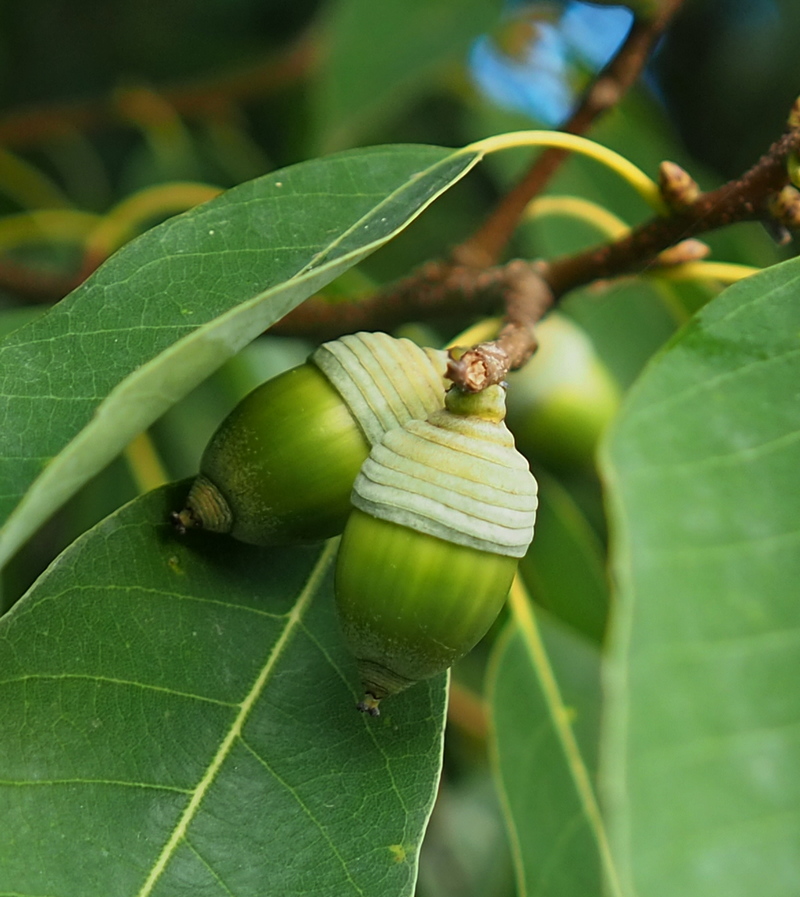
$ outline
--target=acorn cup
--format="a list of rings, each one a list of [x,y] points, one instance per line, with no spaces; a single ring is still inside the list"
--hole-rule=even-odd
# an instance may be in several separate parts
[[[515,449],[513,436],[505,425],[505,390],[496,385],[477,394],[466,394],[454,387],[446,395],[446,407],[424,420],[412,420],[388,433],[372,449],[355,482],[351,499],[354,507],[342,536],[335,576],[336,601],[342,630],[358,664],[365,695],[358,708],[377,717],[379,701],[446,669],[472,649],[493,623],[505,600],[518,565],[533,537],[538,488],[524,457]]]
[[[340,533],[351,510],[349,496],[355,478],[371,447],[387,431],[417,417],[423,419],[443,406],[446,356],[437,350],[421,348],[407,339],[395,339],[384,333],[361,332],[321,345],[305,363],[264,383],[244,398],[221,424],[207,445],[184,509],[172,515],[173,524],[181,532],[194,527],[230,535],[243,542],[264,546],[320,540]]]

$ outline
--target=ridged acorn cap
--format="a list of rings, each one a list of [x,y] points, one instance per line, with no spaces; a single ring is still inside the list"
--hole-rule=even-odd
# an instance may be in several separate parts
[[[385,429],[400,426],[415,415],[424,418],[444,405],[445,352],[420,348],[408,339],[395,339],[384,333],[361,333],[323,344],[306,363],[272,378],[245,397],[221,424],[203,454],[201,472],[193,484],[184,509],[171,515],[174,525],[181,532],[193,527],[230,534],[245,542],[268,545],[325,538],[340,533],[351,510],[349,499],[352,483],[372,444],[380,439]]]
[[[446,407],[430,416],[428,420],[409,420],[403,427],[387,431],[379,444],[374,445],[355,482],[351,498],[352,504],[366,513],[454,543],[513,557],[523,557],[532,539],[537,505],[537,486],[525,458],[515,449],[513,436],[505,425],[505,390],[494,385],[478,394],[465,394],[454,388],[447,393]]]
[[[325,375],[341,395],[371,445],[379,442],[386,431],[399,427],[412,419],[424,419],[442,407],[444,399],[444,376],[447,358],[444,352],[432,349],[424,349],[405,338],[396,339],[384,333],[360,332],[321,345],[313,354],[310,359]]]

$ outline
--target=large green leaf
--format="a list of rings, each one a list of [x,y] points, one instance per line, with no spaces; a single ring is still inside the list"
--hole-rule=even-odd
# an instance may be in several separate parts
[[[293,166],[240,186],[191,211],[171,219],[126,246],[52,311],[7,337],[0,349],[0,521],[11,515],[0,535],[0,565],[69,496],[160,414],[257,335],[316,290],[387,241],[474,164],[479,155],[433,147],[391,146],[360,150]]]
[[[504,805],[514,854],[519,894],[543,897],[604,897],[603,880],[608,879],[612,896],[617,894],[614,874],[608,862],[607,842],[594,791],[593,777],[596,768],[599,733],[599,653],[597,647],[547,619],[512,597],[514,617],[495,647],[489,678],[489,694],[492,710],[492,748],[494,766]]]
[[[416,92],[429,92],[432,79],[441,74],[443,67],[464,57],[472,40],[498,22],[502,8],[501,0],[380,0],[338,0],[332,5],[328,33],[329,56],[322,68],[317,90],[318,137],[324,149],[339,148],[352,142],[355,136],[370,126],[390,120],[405,108]]]
[[[0,894],[84,897],[319,894],[388,897],[413,894],[418,849],[434,797],[440,768],[446,677],[421,684],[388,701],[379,720],[355,712],[357,675],[337,628],[331,593],[334,546],[262,551],[217,536],[177,540],[165,519],[184,494],[172,486],[134,501],[87,533],[62,555],[0,624]]]
[[[539,471],[537,475],[539,491],[535,537],[520,565],[520,573],[534,600],[557,617],[599,644],[604,638],[608,605],[608,592],[602,547],[597,536],[575,502],[557,480]]]
[[[632,393],[606,445],[604,467],[612,501],[615,569],[620,600],[613,627],[613,659],[605,768],[615,846],[630,892],[653,897],[742,897],[796,894],[800,880],[800,656],[800,303],[800,260],[792,260],[731,287],[704,308],[649,367]]]

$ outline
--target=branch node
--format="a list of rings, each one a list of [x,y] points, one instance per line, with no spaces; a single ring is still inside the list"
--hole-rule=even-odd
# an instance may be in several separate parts
[[[778,192],[769,197],[767,201],[767,206],[769,213],[778,223],[791,230],[800,228],[800,191],[793,186],[787,185]]]
[[[800,128],[800,96],[794,102],[790,110],[787,120],[787,125],[790,130],[795,130]]]
[[[657,255],[655,260],[656,264],[662,267],[669,267],[690,262],[699,261],[708,257],[712,251],[706,243],[694,238],[688,238],[664,250]]]
[[[666,205],[673,211],[682,212],[689,208],[700,196],[701,192],[697,183],[689,173],[676,163],[666,160],[660,163],[658,178],[660,193]]]
[[[458,387],[468,392],[478,392],[492,385],[504,382],[510,370],[519,368],[530,359],[537,347],[536,324],[554,303],[553,294],[543,279],[541,263],[514,260],[502,268],[492,270],[491,282],[501,288],[506,309],[505,322],[497,339],[482,343],[472,348],[457,347],[451,350],[446,376]]]
[[[509,371],[509,356],[497,340],[480,344],[474,348],[458,347],[451,348],[445,376],[465,392],[476,393],[495,383],[501,383]]]

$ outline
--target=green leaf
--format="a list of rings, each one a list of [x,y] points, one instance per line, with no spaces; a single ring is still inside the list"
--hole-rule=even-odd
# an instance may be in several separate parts
[[[416,92],[430,92],[431,81],[441,74],[446,65],[465,57],[471,41],[497,23],[503,7],[499,0],[380,0],[339,0],[333,7],[328,36],[330,55],[322,69],[317,91],[317,127],[322,146],[328,150],[352,143],[356,135],[367,127],[390,120],[404,110]]]
[[[76,541],[0,623],[0,804],[0,893],[89,897],[299,894],[412,895],[418,850],[435,794],[440,767],[446,680],[443,675],[390,700],[377,720],[355,712],[357,672],[339,634],[331,595],[334,545],[264,551],[218,537],[176,539],[165,519],[186,490],[170,487],[135,500]]]
[[[686,316],[682,311],[673,285],[640,279],[613,283],[601,294],[596,290],[588,289],[577,291],[568,298],[565,309],[589,334],[602,361],[622,388],[627,389],[635,380],[648,360],[674,333],[679,323],[685,323]]]
[[[592,778],[596,766],[599,735],[599,653],[596,647],[538,613],[534,616],[532,610],[512,595],[513,620],[496,644],[489,676],[489,694],[492,712],[492,750],[494,766],[504,805],[514,853],[519,894],[541,897],[603,897],[604,867],[610,874],[609,894],[618,894],[608,859],[606,839],[595,796]]]
[[[121,450],[128,441],[252,339],[318,289],[391,238],[476,163],[477,155],[433,147],[389,146],[356,151],[293,166],[240,186],[212,201],[167,221],[126,246],[53,310],[9,336],[0,346],[0,520],[10,516],[0,535],[0,565],[62,503]]]
[[[613,658],[605,756],[613,841],[630,892],[655,897],[735,897],[795,894],[800,880],[800,709],[798,633],[800,629],[800,395],[800,259],[770,269],[731,287],[705,307],[650,366],[633,391],[605,447],[604,468],[611,498],[615,571],[619,585],[618,608],[612,627]]]
[[[535,537],[520,565],[520,572],[535,601],[557,617],[599,644],[603,641],[608,605],[608,594],[602,549],[599,540],[579,508],[566,490],[553,478],[538,472],[539,494]]]

